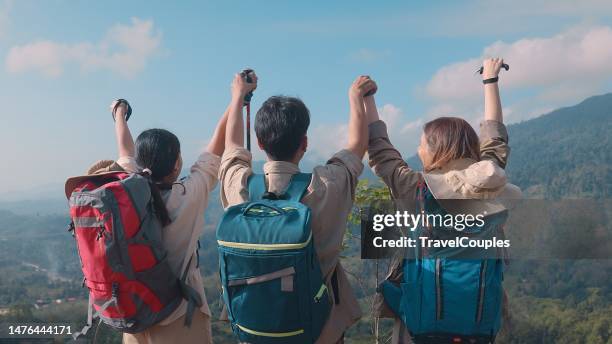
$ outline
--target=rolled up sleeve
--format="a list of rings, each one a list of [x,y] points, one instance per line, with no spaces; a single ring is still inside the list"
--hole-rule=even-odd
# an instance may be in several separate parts
[[[209,152],[203,152],[191,167],[189,176],[183,181],[186,189],[192,192],[206,194],[206,195],[215,187],[220,164],[220,157]]]
[[[241,147],[231,149],[225,151],[221,159],[221,165],[219,171],[220,189],[222,205],[225,208],[229,206],[242,203],[248,199],[248,188],[247,186],[248,178],[252,173],[252,156],[251,152]]]
[[[510,148],[508,144],[508,135],[506,127],[503,123],[491,120],[487,120],[480,123],[480,144],[481,160],[491,160],[503,169],[506,166],[510,152]]]
[[[421,177],[419,172],[413,170],[403,159],[400,153],[390,142],[387,131],[386,124],[382,121],[377,121],[369,124],[369,143],[368,147],[369,165],[377,176],[381,178],[390,189],[395,199],[409,198],[414,197],[415,189]]]

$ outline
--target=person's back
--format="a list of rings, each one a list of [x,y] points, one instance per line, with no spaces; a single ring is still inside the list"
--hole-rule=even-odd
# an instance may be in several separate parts
[[[470,125],[464,119],[452,117],[440,117],[425,124],[418,153],[424,168],[424,173],[411,169],[389,140],[385,123],[379,119],[373,99],[370,105],[366,104],[369,124],[369,163],[373,170],[388,186],[399,210],[414,212],[419,208],[419,197],[428,198],[446,212],[455,213],[459,207],[469,207],[470,213],[476,214],[489,212],[489,218],[506,210],[500,202],[504,199],[515,199],[520,197],[520,190],[507,182],[504,170],[509,155],[508,136],[503,122],[497,82],[497,76],[504,60],[485,60],[483,77],[485,81],[485,119],[481,125],[480,139]],[[402,327],[397,320],[393,343],[410,343],[409,328]],[[414,304],[406,307],[416,307]]]
[[[184,343],[212,343],[210,314],[197,261],[197,245],[204,228],[204,214],[210,193],[216,184],[221,154],[224,149],[224,137],[227,113],[222,117],[206,150],[201,153],[185,178],[178,180],[183,165],[179,140],[175,135],[165,129],[149,129],[140,134],[135,143],[127,124],[128,113],[126,107],[113,101],[111,108],[115,122],[115,128],[119,154],[119,159],[108,168],[146,175],[150,183],[154,212],[163,226],[161,240],[165,256],[164,262],[181,281],[180,289],[184,299],[176,309],[164,319],[142,331],[135,333],[124,333],[123,343],[163,343],[173,341]]]
[[[361,311],[339,259],[348,214],[351,210],[358,177],[362,173],[363,166],[361,159],[365,151],[366,140],[365,113],[363,106],[363,95],[376,86],[366,78],[360,78],[354,85],[351,92],[351,117],[349,126],[351,129],[349,143],[346,148],[333,155],[326,164],[313,168],[311,182],[301,201],[311,209],[311,227],[317,256],[333,302],[332,310],[317,343],[333,343],[342,341],[344,332],[361,317]],[[307,131],[310,120],[307,108],[299,99],[287,97],[270,97],[262,106],[255,119],[255,129],[260,149],[264,150],[268,158],[263,168],[268,192],[280,195],[284,193],[293,176],[301,172],[298,165],[307,148]],[[242,113],[242,98],[245,92],[240,90],[242,78],[238,77],[234,80],[235,99],[228,123],[226,146],[226,151],[222,158],[220,173],[222,203],[224,207],[242,203],[249,199],[248,178],[253,174],[251,153],[243,148]],[[262,309],[260,314],[265,315],[266,310]]]

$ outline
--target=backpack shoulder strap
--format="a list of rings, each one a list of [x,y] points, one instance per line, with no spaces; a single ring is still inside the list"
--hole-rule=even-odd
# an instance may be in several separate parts
[[[300,202],[301,198],[302,198],[311,182],[312,174],[310,173],[298,173],[293,175],[288,187],[285,193],[286,199],[296,202]]]
[[[192,287],[188,285],[186,281],[187,279],[190,267],[192,264],[194,254],[192,253],[190,258],[184,271],[179,281],[179,285],[181,293],[183,297],[187,302],[187,308],[185,316],[184,327],[190,327],[192,323],[193,315],[196,309],[202,306],[203,302],[201,297],[199,293]],[[194,252],[199,260],[199,253]]]
[[[285,199],[297,202],[299,202],[305,193],[311,181],[312,173],[298,173],[293,175],[284,195]],[[253,201],[260,200],[267,190],[265,178],[265,174],[252,174],[248,179],[247,186],[248,184],[249,197],[249,201]]]
[[[253,201],[262,199],[262,197],[267,190],[265,182],[265,174],[258,174],[252,173],[248,178],[247,184],[249,193],[249,201]]]

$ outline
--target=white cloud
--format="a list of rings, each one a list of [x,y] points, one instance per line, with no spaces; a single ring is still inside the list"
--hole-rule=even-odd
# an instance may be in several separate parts
[[[612,31],[608,25],[588,28],[575,28],[567,30],[551,37],[521,39],[511,43],[498,41],[484,48],[481,56],[444,66],[437,71],[425,87],[426,93],[435,104],[429,112],[431,114],[441,109],[466,113],[472,117],[482,112],[482,87],[478,77],[474,72],[484,57],[502,56],[510,65],[510,72],[502,71],[500,75],[500,88],[504,94],[519,90],[531,92],[530,104],[525,103],[514,107],[515,112],[523,112],[523,116],[514,116],[514,120],[527,119],[529,110],[535,107],[555,108],[560,105],[568,105],[601,91],[602,85],[612,78]],[[448,112],[436,114],[441,115]]]
[[[319,124],[308,130],[308,157],[319,163],[328,159],[335,153],[344,148],[348,140],[348,123],[335,123],[331,124]]]
[[[117,24],[110,28],[102,39],[97,43],[85,42],[70,44],[44,40],[13,47],[9,50],[5,63],[7,71],[14,73],[20,73],[30,71],[37,71],[48,77],[56,77],[62,75],[66,66],[77,65],[82,72],[101,70],[107,70],[127,78],[132,78],[144,69],[148,61],[159,49],[161,42],[161,33],[155,29],[153,21],[132,18],[129,25]]]
[[[386,104],[381,107],[378,110],[380,118],[386,123],[389,136],[392,143],[402,154],[404,158],[408,158],[414,154],[418,145],[422,131],[424,120],[423,118],[415,118],[407,114],[400,108],[392,104]]]
[[[554,86],[561,82],[569,80],[576,82],[586,81],[590,83],[609,79],[612,75],[612,30],[609,26],[586,29],[572,29],[548,38],[536,38],[522,39],[512,43],[497,42],[485,48],[481,57],[471,59],[446,66],[437,71],[427,86],[427,94],[434,98],[443,99],[462,98],[476,94],[480,95],[481,89],[479,83],[470,82],[470,77],[474,76],[474,72],[484,57],[502,56],[510,65],[510,72],[506,73],[502,72],[500,76],[503,82],[503,87],[508,89],[538,86]]]
[[[396,127],[402,119],[402,110],[398,107],[392,104],[386,104],[378,109],[379,116],[388,126],[392,127]]]
[[[400,139],[400,137],[404,139],[409,138],[408,142],[413,142],[411,135],[419,133],[422,129],[424,123],[422,118],[418,118],[410,121],[400,108],[392,104],[386,104],[378,109],[380,119],[386,123],[389,133],[392,138]]]
[[[404,155],[407,158],[414,154],[420,138],[423,123],[422,119],[411,120],[403,111],[402,109],[392,104],[386,104],[378,108],[379,116],[386,124],[390,138],[393,143]],[[307,159],[313,162],[320,163],[327,160],[335,153],[344,148],[348,140],[348,123],[339,124],[332,124],[318,125],[309,130],[309,149]]]

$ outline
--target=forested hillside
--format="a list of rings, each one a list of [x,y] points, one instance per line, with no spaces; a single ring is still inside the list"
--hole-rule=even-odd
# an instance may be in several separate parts
[[[527,195],[548,198],[570,197],[587,198],[608,198],[612,193],[612,94],[590,97],[577,105],[556,110],[540,117],[517,124],[508,127],[512,151],[507,168],[511,181],[527,191]]]

